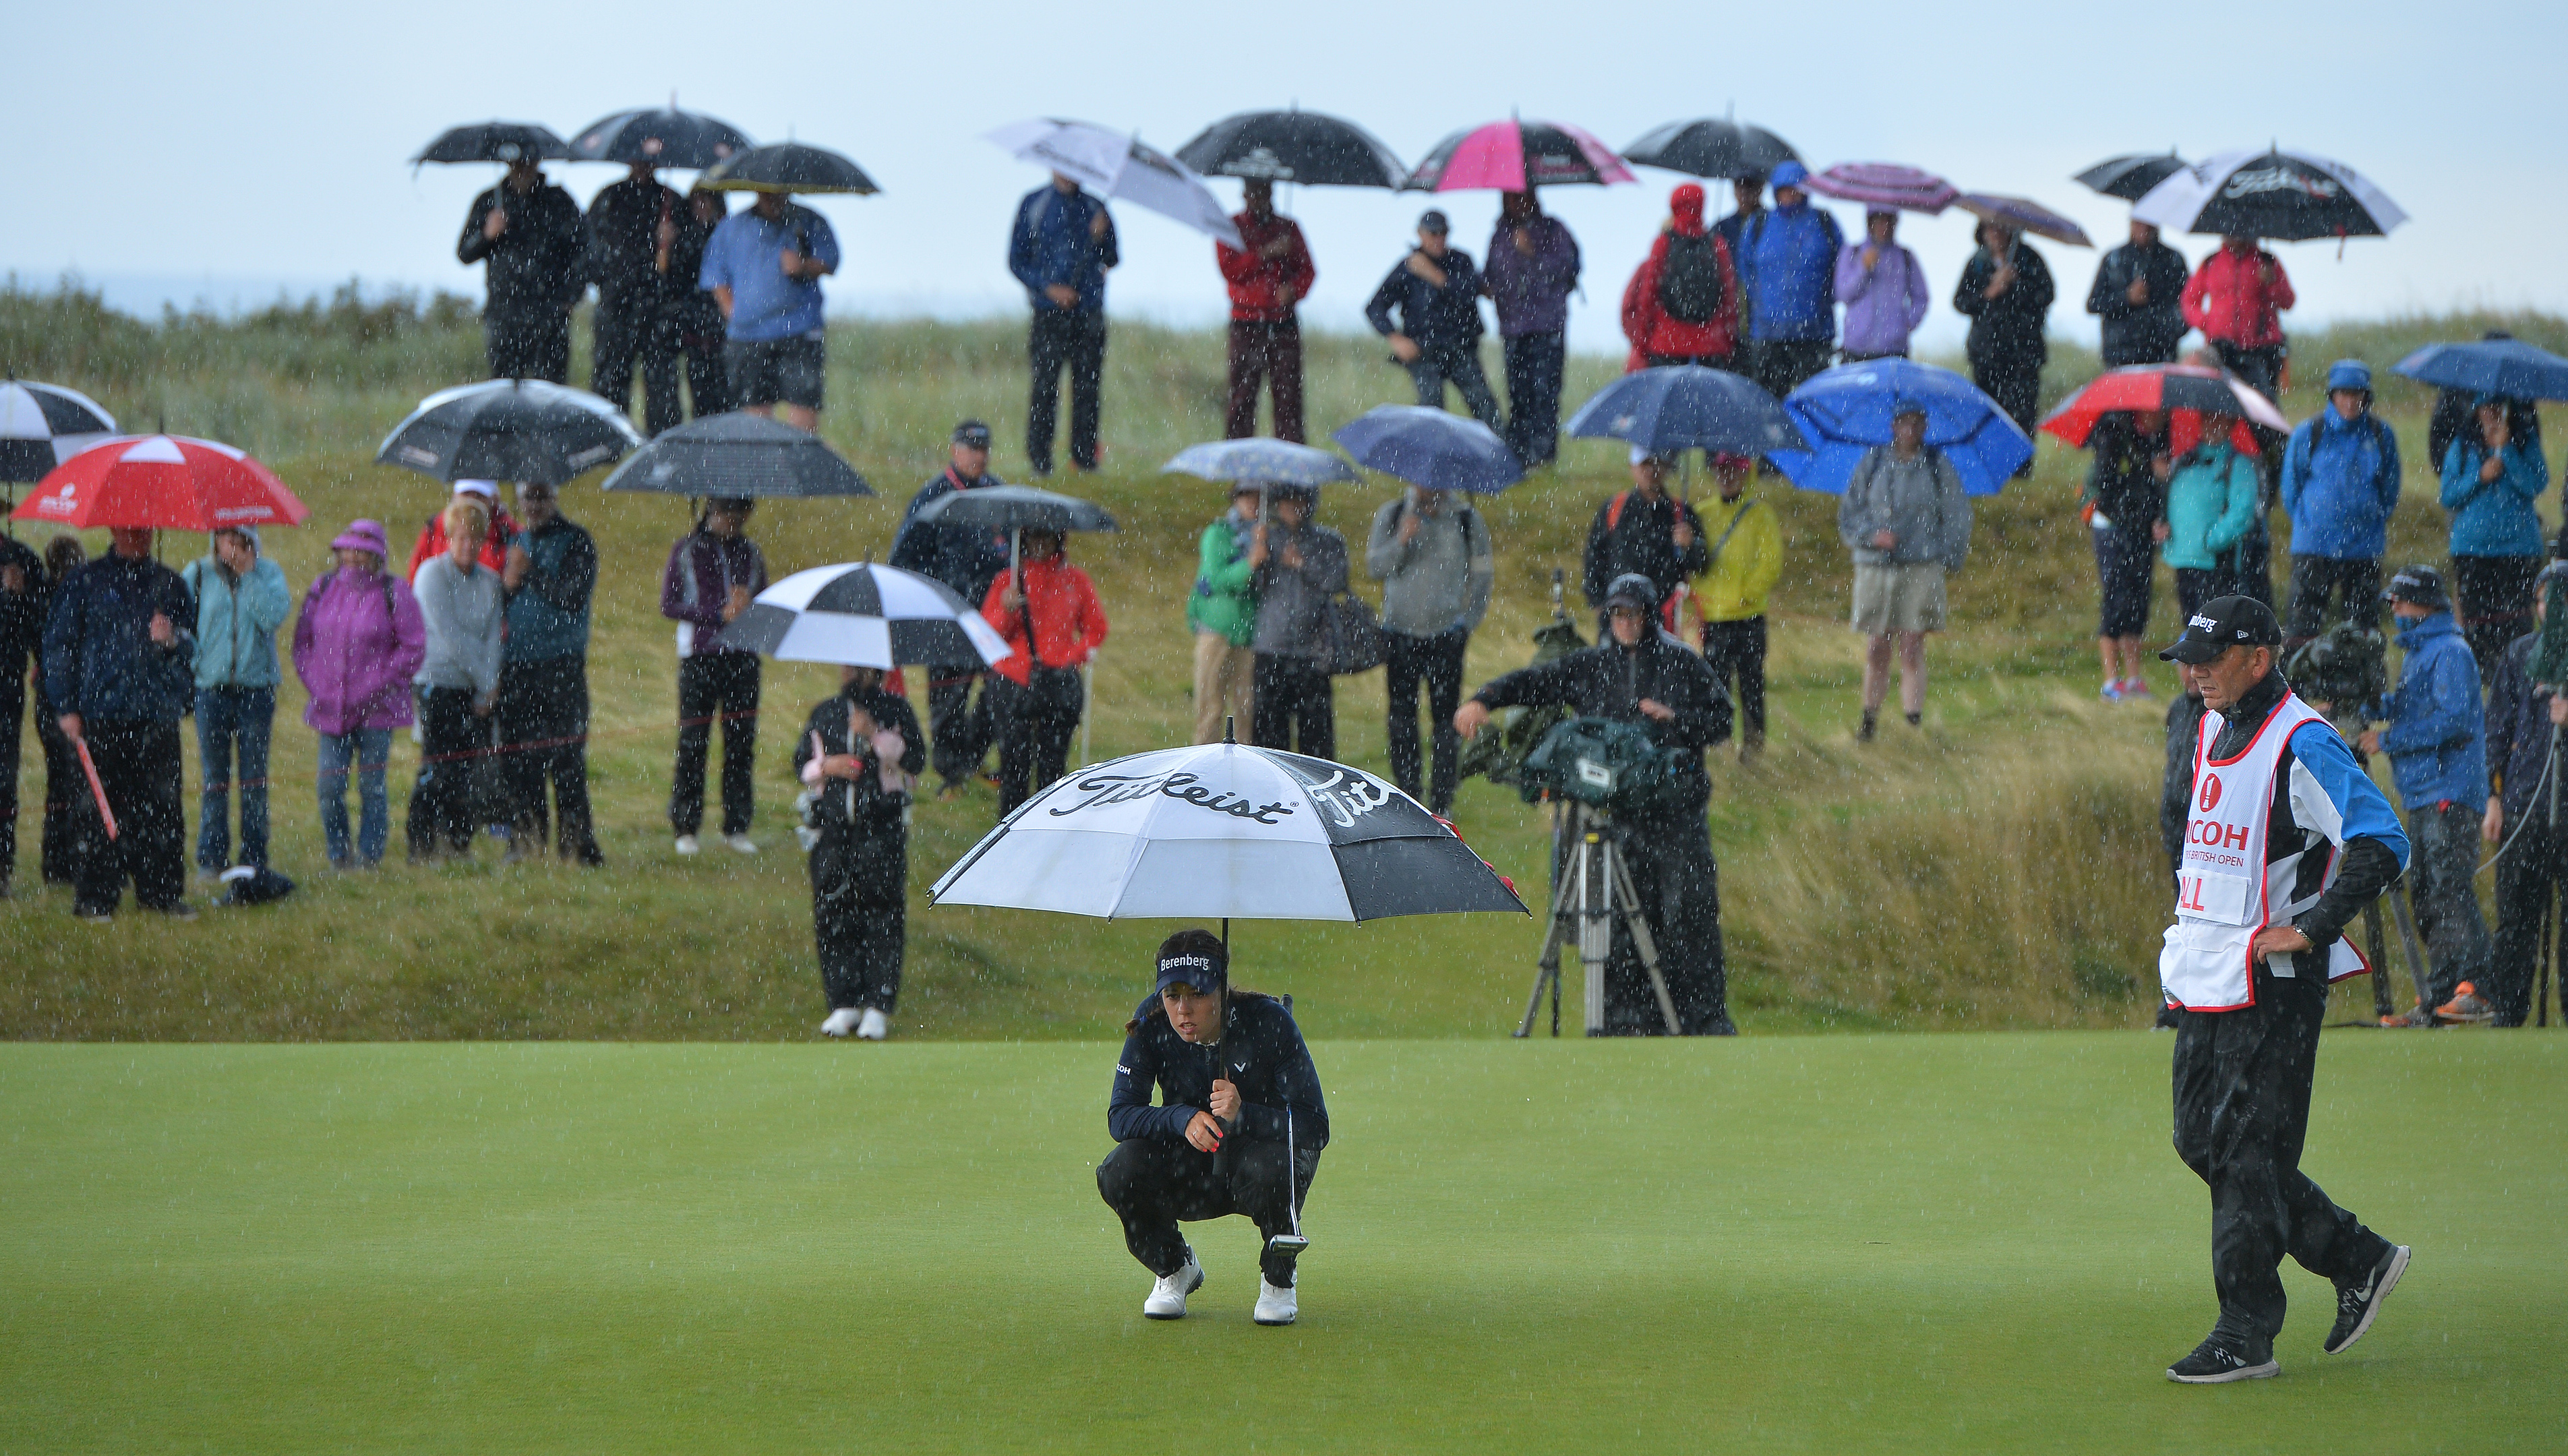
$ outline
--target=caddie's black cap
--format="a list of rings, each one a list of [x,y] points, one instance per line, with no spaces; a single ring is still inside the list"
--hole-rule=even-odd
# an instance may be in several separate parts
[[[2190,617],[2180,638],[2158,655],[2162,660],[2198,666],[2213,660],[2232,646],[2278,647],[2283,639],[2281,628],[2271,609],[2251,596],[2231,595],[2209,601]]]
[[[2446,609],[2452,604],[2441,574],[2433,567],[2422,563],[2401,568],[2391,579],[2383,594],[2384,599],[2437,609]]]
[[[1153,995],[1163,994],[1169,987],[1182,984],[1198,991],[1218,991],[1227,984],[1227,952],[1218,937],[1196,927],[1178,932],[1166,939],[1158,949]]]
[[[985,423],[976,419],[968,419],[959,423],[953,430],[951,442],[973,448],[986,449],[992,447],[993,437],[991,428]]]

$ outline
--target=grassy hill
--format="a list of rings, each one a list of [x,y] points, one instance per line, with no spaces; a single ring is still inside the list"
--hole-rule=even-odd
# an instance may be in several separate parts
[[[1713,815],[1736,1002],[1749,1028],[2133,1025],[2147,1017],[2162,901],[2153,804],[2162,735],[2155,711],[2094,702],[2092,556],[2073,509],[2085,457],[2045,442],[2034,478],[1981,503],[1974,559],[1951,587],[1956,630],[1934,643],[1927,728],[1852,742],[1858,642],[1842,627],[1848,576],[1829,498],[1766,486],[1785,523],[1788,565],[1774,604],[1772,751],[1752,770],[1718,757]],[[0,1028],[17,1037],[224,1039],[468,1037],[768,1038],[806,1036],[820,1009],[782,738],[835,679],[817,666],[769,666],[757,857],[671,855],[665,810],[674,718],[673,647],[655,606],[658,568],[686,520],[678,500],[602,495],[590,476],[566,491],[566,513],[596,532],[604,561],[592,654],[592,777],[608,871],[479,863],[338,877],[323,867],[299,689],[281,694],[272,807],[278,866],[302,884],[291,904],[179,926],[131,915],[104,929],[74,924],[65,895],[32,888],[40,756],[26,740],[18,898],[0,907]],[[369,463],[379,437],[426,392],[481,375],[479,322],[456,300],[315,301],[236,318],[130,319],[78,290],[0,290],[0,370],[86,389],[128,424],[227,438],[271,462],[316,510],[313,527],[269,537],[299,594],[343,521],[371,514],[405,541],[444,495],[426,478]],[[1180,741],[1190,719],[1183,602],[1196,531],[1219,508],[1218,487],[1155,470],[1178,446],[1219,434],[1221,339],[1117,322],[1108,356],[1105,469],[1068,486],[1107,503],[1125,529],[1075,543],[1115,621],[1098,673],[1093,754],[1100,758]],[[833,324],[825,437],[876,483],[876,499],[769,506],[753,527],[777,571],[883,554],[910,488],[938,467],[952,421],[976,414],[998,427],[1001,473],[1022,472],[1023,328],[1006,321]],[[923,888],[992,822],[987,793],[918,809],[902,1035],[1054,1038],[1108,1035],[1129,1010],[1147,947],[1172,926],[925,907]],[[1348,928],[1277,923],[1237,927],[1243,982],[1292,992],[1314,1035],[1497,1035],[1520,1014],[1540,927],[1480,916]],[[1573,573],[1589,514],[1625,476],[1619,446],[1578,440],[1553,468],[1486,505],[1501,557],[1497,605],[1471,648],[1473,682],[1522,663],[1554,568]],[[2300,337],[2289,415],[2311,414],[2325,360],[2356,353],[2383,371],[2382,407],[2403,435],[2411,491],[2394,526],[2394,556],[2439,559],[2442,527],[2420,456],[2425,392],[2385,374],[2408,348],[2501,323],[2554,347],[2568,346],[2568,321],[2474,316],[2392,321]],[[1324,431],[1408,389],[1370,338],[1310,335],[1309,418]],[[1456,806],[1465,837],[1521,884],[1541,883],[1542,812],[1475,780]],[[1383,764],[1380,674],[1340,681],[1341,754]],[[1390,485],[1333,490],[1320,518],[1356,536]],[[2093,372],[2092,357],[2056,345],[2052,398]],[[1619,360],[1573,359],[1573,402],[1613,377]],[[397,819],[417,758],[397,741],[392,782]],[[2172,591],[2161,583],[2157,635],[2173,633]],[[173,536],[162,547],[173,564],[203,547]]]

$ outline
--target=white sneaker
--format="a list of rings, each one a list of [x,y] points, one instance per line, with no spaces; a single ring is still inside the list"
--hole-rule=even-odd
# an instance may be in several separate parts
[[[1186,1252],[1186,1262],[1175,1274],[1156,1280],[1152,1293],[1145,1301],[1143,1311],[1145,1317],[1156,1319],[1176,1319],[1185,1316],[1187,1297],[1203,1285],[1204,1275],[1189,1246]]]
[[[675,841],[675,853],[684,856],[693,856],[700,852],[701,844],[697,835],[691,834],[678,835]]]
[[[880,1041],[886,1038],[888,1026],[887,1019],[879,1009],[864,1009],[855,1033],[858,1038]]]
[[[852,1008],[840,1008],[832,1011],[820,1025],[819,1029],[825,1036],[844,1037],[857,1027],[860,1018],[859,1010]]]
[[[1259,1325],[1290,1325],[1297,1319],[1297,1290],[1293,1287],[1278,1288],[1266,1283],[1261,1275],[1259,1297],[1254,1307],[1253,1319]]]
[[[724,843],[730,848],[743,855],[751,855],[759,852],[759,846],[745,834],[728,834],[724,836]]]

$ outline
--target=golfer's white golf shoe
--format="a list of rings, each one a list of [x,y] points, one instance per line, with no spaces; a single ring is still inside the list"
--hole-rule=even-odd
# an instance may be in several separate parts
[[[1176,1319],[1185,1316],[1187,1297],[1204,1284],[1204,1275],[1189,1246],[1184,1265],[1174,1274],[1156,1280],[1152,1293],[1145,1301],[1143,1311],[1146,1317],[1157,1319]]]
[[[855,1008],[839,1008],[831,1012],[821,1024],[819,1028],[823,1034],[833,1037],[845,1037],[857,1028],[862,1014]]]
[[[1262,1325],[1288,1325],[1294,1323],[1298,1315],[1297,1289],[1291,1286],[1279,1288],[1266,1283],[1261,1275],[1259,1297],[1254,1308],[1253,1316],[1255,1322]]]

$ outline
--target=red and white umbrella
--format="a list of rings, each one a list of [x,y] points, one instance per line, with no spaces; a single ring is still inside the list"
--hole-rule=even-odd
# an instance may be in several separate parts
[[[1468,189],[1527,190],[1533,186],[1632,183],[1637,179],[1612,148],[1584,130],[1556,122],[1510,120],[1456,132],[1438,146],[1403,184],[1404,189],[1434,191]]]
[[[108,527],[166,529],[205,532],[240,526],[297,525],[308,517],[308,508],[263,464],[232,445],[193,437],[155,435],[108,437],[48,473],[34,492],[11,513],[11,518],[81,528]]]
[[[2170,451],[2180,455],[2198,441],[2204,417],[2215,414],[2229,416],[2241,422],[2233,429],[2232,443],[2245,454],[2260,452],[2251,426],[2286,434],[2291,426],[2271,402],[2233,374],[2207,367],[2184,365],[2140,365],[2107,371],[2061,404],[2038,428],[2075,446],[2085,446],[2098,421],[2107,413],[2163,411],[2170,416]]]

